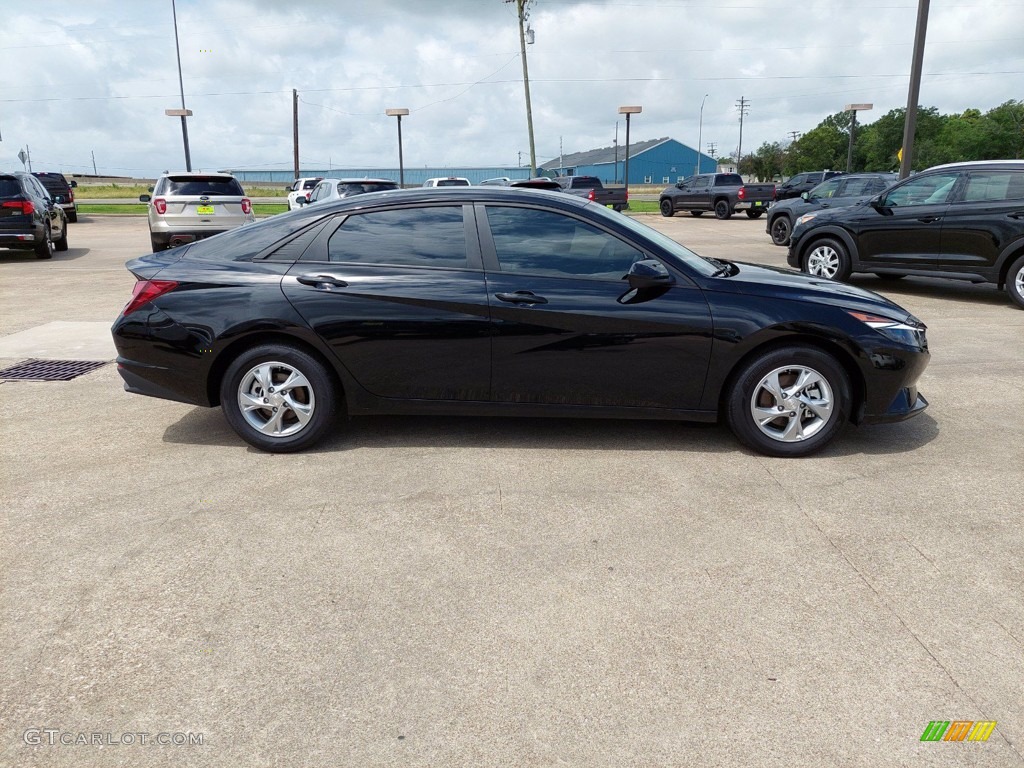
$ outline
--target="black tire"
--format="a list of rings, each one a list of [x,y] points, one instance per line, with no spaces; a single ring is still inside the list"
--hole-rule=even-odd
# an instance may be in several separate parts
[[[69,248],[67,236],[67,228],[65,223],[65,228],[63,233],[60,239],[56,240],[54,243],[55,250],[61,252],[66,252]]]
[[[907,276],[905,274],[889,273],[875,273],[876,277],[883,280],[889,281],[893,281],[897,280],[902,279]]]
[[[763,213],[763,209],[748,209],[745,211],[748,218],[752,219],[756,219],[760,218]]]
[[[77,210],[75,210],[67,213],[67,221],[71,223],[77,223],[78,217]]]
[[[692,210],[694,211],[690,211],[690,215],[694,217],[700,217],[703,215],[704,211],[700,210]]]
[[[716,217],[721,220],[729,219],[732,215],[732,208],[730,204],[727,200],[722,199],[715,202],[714,207],[714,213]]]
[[[769,226],[771,238],[774,244],[780,246],[788,246],[789,244],[792,227],[789,217],[785,215],[781,214],[770,221]]]
[[[1011,264],[1007,274],[1005,285],[1006,290],[1012,301],[1017,304],[1020,308],[1024,309],[1024,256],[1021,256]]]
[[[151,245],[153,253],[157,253],[169,247],[167,244],[161,243],[151,237]]]
[[[745,364],[735,377],[725,407],[726,420],[736,437],[746,446],[762,454],[778,457],[802,457],[822,449],[838,435],[848,420],[853,406],[849,379],[841,364],[830,355],[816,348],[802,345],[793,345],[764,352]],[[789,395],[781,400],[770,391],[772,385],[764,386],[774,373],[779,386],[778,395]],[[797,391],[797,383],[804,372],[812,377],[810,383]],[[780,409],[778,417],[770,418],[776,409]]]
[[[803,271],[808,274],[838,281],[844,281],[848,280],[852,271],[852,266],[850,258],[845,246],[838,240],[830,237],[826,237],[811,241],[805,249],[801,262]]]
[[[35,245],[34,252],[38,259],[51,259],[53,255],[53,244],[51,231],[48,222],[44,229],[44,239]]]
[[[284,344],[266,344],[244,352],[228,366],[220,386],[221,407],[229,424],[244,441],[261,450],[278,453],[296,452],[308,448],[320,440],[334,425],[338,408],[338,388],[332,375],[322,363],[304,351]],[[306,381],[274,393],[272,385],[282,385],[295,373]],[[267,408],[250,408],[243,411],[239,399],[247,399],[251,403],[257,403],[261,396]],[[275,427],[284,434],[273,435]],[[256,374],[259,368],[265,368],[263,374]],[[306,415],[308,419],[304,424],[301,415]]]
[[[675,215],[674,205],[671,199],[666,198],[661,200],[659,206],[662,217],[671,217]]]

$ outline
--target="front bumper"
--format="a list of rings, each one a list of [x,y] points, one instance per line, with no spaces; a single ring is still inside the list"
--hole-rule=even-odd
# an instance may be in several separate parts
[[[865,414],[860,420],[860,424],[874,424],[904,421],[920,414],[928,407],[929,403],[918,391],[916,385],[901,389],[889,407],[884,413],[876,414]]]

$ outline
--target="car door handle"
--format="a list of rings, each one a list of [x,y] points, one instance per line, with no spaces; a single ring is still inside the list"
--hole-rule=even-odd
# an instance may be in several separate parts
[[[534,304],[544,304],[548,303],[546,299],[529,291],[518,291],[511,293],[496,293],[495,297],[502,301],[511,303]]]
[[[942,216],[924,216],[926,217],[921,217],[917,220],[923,223],[933,223],[942,219]]]
[[[306,274],[297,277],[297,281],[302,284],[322,289],[329,289],[331,287],[346,287],[349,285],[345,280],[329,275]]]
[[[1024,219],[1024,211],[1017,211],[1019,212],[1010,213],[1007,217],[1017,220]]]

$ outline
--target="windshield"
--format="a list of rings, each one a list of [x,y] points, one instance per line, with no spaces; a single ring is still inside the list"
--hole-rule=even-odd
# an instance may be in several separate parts
[[[641,237],[652,242],[700,274],[709,277],[719,271],[720,265],[713,264],[703,257],[696,254],[674,240],[647,225],[637,222],[634,218],[615,213],[603,206],[595,205],[587,211],[612,220],[615,224],[625,227]]]

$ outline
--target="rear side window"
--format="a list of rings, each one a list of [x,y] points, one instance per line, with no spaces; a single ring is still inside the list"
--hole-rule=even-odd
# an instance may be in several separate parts
[[[816,184],[822,181],[823,173],[808,173],[806,180],[807,183]]]
[[[846,179],[842,195],[845,197],[859,196],[873,193],[881,190],[883,186],[877,179]],[[835,179],[839,181],[841,177]]]
[[[337,187],[339,194],[345,195],[360,194],[381,191],[393,190],[398,188],[398,184],[388,183],[339,183]]]
[[[328,245],[328,259],[333,262],[458,268],[467,266],[467,254],[462,207],[444,206],[378,211],[349,216],[331,236]]]
[[[213,177],[168,177],[165,182],[162,194],[170,196],[178,195],[185,196],[244,196],[244,190],[235,178]]]
[[[1016,171],[986,171],[984,172],[972,172],[967,184],[964,198],[965,202],[1020,200],[1024,199],[1024,172]]]
[[[559,213],[523,208],[487,206],[487,218],[502,272],[521,273],[559,277],[580,277],[613,280],[621,280],[634,262],[643,258],[643,254],[628,244],[589,224]]]
[[[0,197],[8,198],[9,197],[17,197],[22,195],[20,184],[17,179],[13,177],[0,177]]]
[[[715,177],[715,186],[742,186],[743,184],[742,178],[737,174],[722,174]]]

